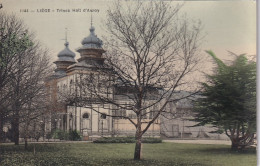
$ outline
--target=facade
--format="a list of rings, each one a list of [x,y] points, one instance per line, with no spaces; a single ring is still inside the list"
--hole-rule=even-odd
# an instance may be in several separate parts
[[[97,65],[99,66],[99,70],[102,69],[104,61],[103,54],[105,51],[102,47],[102,42],[95,33],[95,28],[91,25],[89,36],[85,37],[81,43],[83,45],[76,50],[80,55],[80,57],[76,62],[75,57],[75,53],[69,49],[69,43],[65,41],[65,48],[58,55],[58,59],[54,62],[56,65],[55,73],[49,77],[46,83],[47,88],[50,94],[50,98],[52,113],[51,123],[48,125],[51,130],[56,129],[60,129],[68,131],[73,130],[80,131],[85,140],[102,136],[130,136],[135,134],[135,128],[128,120],[118,117],[112,117],[106,115],[114,115],[121,111],[108,104],[104,105],[97,102],[88,107],[86,106],[80,106],[74,103],[74,104],[63,105],[58,102],[59,98],[66,97],[70,95],[77,95],[82,92],[75,86],[81,79],[82,75],[85,75],[98,77],[102,73],[97,71]],[[160,136],[160,127],[158,122],[151,126],[146,135],[153,136]],[[120,100],[120,103],[125,103],[129,102],[127,98],[117,95],[116,96],[115,92],[108,94],[116,100]],[[126,110],[120,112],[127,116],[131,116],[130,111]],[[111,77],[111,75],[106,75],[106,77]],[[107,70],[105,66],[103,70]]]

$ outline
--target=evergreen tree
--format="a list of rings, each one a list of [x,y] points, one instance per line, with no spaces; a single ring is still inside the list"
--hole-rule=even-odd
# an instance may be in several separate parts
[[[237,55],[235,60],[229,66],[215,56],[215,54],[211,51],[206,51],[214,60],[217,66],[216,73],[212,75],[208,75],[208,83],[202,83],[203,87],[202,97],[195,103],[195,111],[197,112],[195,121],[199,122],[198,125],[210,124],[219,129],[215,132],[221,133],[225,132],[230,139],[232,143],[231,149],[236,150],[239,148],[243,148],[252,143],[254,137],[256,125],[256,63],[248,60],[244,54],[240,55]]]

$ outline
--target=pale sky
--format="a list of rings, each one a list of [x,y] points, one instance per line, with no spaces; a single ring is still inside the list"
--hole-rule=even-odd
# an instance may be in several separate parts
[[[75,52],[75,49],[81,46],[81,42],[84,37],[88,36],[89,32],[91,13],[85,10],[94,9],[99,11],[93,13],[94,24],[97,36],[102,39],[102,35],[106,35],[102,26],[102,20],[106,20],[106,10],[112,1],[106,0],[23,0],[2,0],[3,7],[1,10],[14,13],[21,18],[22,18],[31,31],[35,33],[36,37],[41,43],[44,46],[50,50],[52,60],[54,61],[57,57],[57,55],[64,47],[65,28],[68,28],[68,40],[70,44],[70,49],[76,53],[79,59],[79,54]],[[256,55],[256,1],[186,1],[184,6],[181,11],[182,13],[186,13],[187,17],[196,20],[201,20],[203,27],[203,32],[205,35],[204,41],[201,47],[202,50],[212,50],[222,59],[229,59],[227,50],[239,54],[246,53],[250,55]],[[51,9],[50,13],[37,12],[37,9],[44,9]],[[70,9],[70,12],[58,12],[57,9]],[[71,11],[74,9],[81,9],[81,12],[76,13]],[[29,12],[21,12],[20,9],[28,9]],[[202,56],[207,56],[206,53],[202,52]],[[180,3],[179,1],[175,2],[174,3]]]

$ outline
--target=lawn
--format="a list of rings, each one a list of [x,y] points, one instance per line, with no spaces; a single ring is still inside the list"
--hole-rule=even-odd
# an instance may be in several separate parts
[[[105,144],[83,143],[59,143],[57,144],[36,144],[36,155],[33,154],[33,145],[29,144],[29,151],[25,151],[23,146],[5,145],[0,145],[0,165],[3,166],[19,165],[24,166],[38,166],[42,165],[53,166],[76,165],[74,166],[88,165],[86,166],[93,165],[97,166],[104,165],[117,166],[115,165],[134,166],[141,166],[145,165],[150,166],[160,166],[158,165],[167,166],[219,166],[256,166],[256,153],[255,149],[249,149],[243,152],[231,152],[229,149],[230,147],[226,145],[209,145],[187,144],[168,143],[150,144],[143,144],[143,160],[139,161],[134,161],[133,159],[134,144]]]

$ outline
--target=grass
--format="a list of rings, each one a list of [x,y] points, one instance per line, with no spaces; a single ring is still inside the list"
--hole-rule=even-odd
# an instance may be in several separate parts
[[[95,166],[108,165],[114,166],[119,165],[144,166],[160,166],[158,165],[167,166],[252,166],[256,165],[256,149],[249,149],[243,152],[231,152],[229,149],[230,147],[226,145],[209,145],[187,144],[166,143],[154,144],[143,144],[143,160],[139,161],[134,161],[132,158],[135,144],[105,144],[83,143],[59,143],[57,144],[36,144],[36,155],[33,154],[33,145],[29,144],[29,150],[25,152],[23,145],[16,146],[12,145],[0,145],[0,165],[3,166],[15,165],[28,166],[63,166],[68,165],[72,166],[91,165]]]

